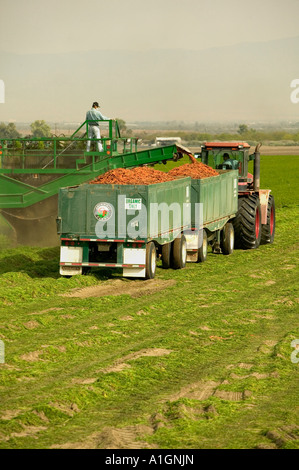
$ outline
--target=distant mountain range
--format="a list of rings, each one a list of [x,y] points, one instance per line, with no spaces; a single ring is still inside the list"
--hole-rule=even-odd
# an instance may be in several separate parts
[[[256,43],[247,43],[196,51],[174,50],[122,51],[97,51],[54,54],[19,55],[0,52],[0,78],[5,82],[5,103],[0,105],[0,121],[14,120],[26,122],[41,119],[52,121],[83,122],[86,111],[95,99],[102,105],[101,110],[106,117],[119,117],[128,121],[165,121],[179,120],[205,122],[233,120],[240,122],[251,120],[299,119],[299,104],[293,104],[290,99],[292,79],[299,78],[298,56],[299,48],[299,37]]]

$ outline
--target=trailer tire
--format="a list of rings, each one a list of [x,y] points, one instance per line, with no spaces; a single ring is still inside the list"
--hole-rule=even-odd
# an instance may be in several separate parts
[[[235,233],[235,248],[248,249],[254,249],[259,247],[261,240],[261,209],[258,195],[254,194],[247,197],[241,197],[238,202],[239,206],[237,216],[232,220]]]
[[[262,225],[261,240],[261,244],[266,244],[273,243],[274,239],[275,231],[275,203],[273,195],[269,195],[269,197],[267,209],[267,223],[264,225]]]
[[[203,238],[201,247],[198,250],[198,261],[196,262],[202,262],[206,261],[207,257],[208,246],[208,242],[207,233],[205,229],[203,229]]]
[[[187,244],[185,236],[181,234],[174,240],[173,245],[172,264],[174,269],[181,269],[185,267],[186,266],[187,252]]]
[[[82,270],[82,275],[83,275],[85,276],[90,274],[91,272],[91,267],[83,267]]]
[[[146,279],[152,279],[155,277],[156,269],[156,248],[154,242],[149,242],[146,246]]]
[[[234,247],[234,228],[232,223],[228,221],[221,232],[221,237],[220,246],[223,254],[225,255],[229,255],[233,253]]]
[[[165,269],[167,269],[171,267],[172,257],[172,243],[170,242],[171,243],[166,243],[166,244],[162,246],[162,267]]]

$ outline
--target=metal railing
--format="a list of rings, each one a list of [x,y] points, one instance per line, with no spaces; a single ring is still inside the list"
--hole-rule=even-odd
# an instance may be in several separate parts
[[[30,170],[40,170],[37,172],[60,172],[63,168],[65,170],[78,168],[78,164],[83,165],[98,161],[104,158],[108,158],[113,156],[136,152],[137,148],[138,139],[129,137],[121,137],[117,120],[108,120],[102,121],[98,120],[102,123],[108,123],[108,129],[103,129],[101,139],[94,138],[88,138],[91,121],[84,121],[76,131],[69,137],[62,136],[35,138],[35,137],[13,138],[15,139],[4,138],[0,138],[0,171],[7,169]],[[89,140],[92,146],[100,141],[104,150],[99,153],[96,149],[86,153],[86,147]],[[82,134],[82,129],[86,131]]]

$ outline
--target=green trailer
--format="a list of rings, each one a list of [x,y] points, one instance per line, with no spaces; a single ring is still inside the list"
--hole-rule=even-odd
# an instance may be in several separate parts
[[[147,185],[118,185],[84,184],[74,187],[62,188],[59,193],[58,232],[61,238],[60,273],[65,276],[81,274],[94,267],[122,268],[123,276],[130,277],[153,278],[155,274],[157,257],[161,256],[163,267],[179,269],[185,267],[186,262],[205,261],[208,243],[212,244],[214,252],[232,253],[234,242],[231,220],[236,215],[238,208],[238,180],[237,171],[221,171],[219,175],[203,179],[180,178],[169,182]]]
[[[74,187],[60,189],[59,197],[57,225],[61,240],[60,265],[60,273],[65,276],[80,274],[87,270],[96,267],[122,268],[124,277],[132,277],[153,278],[155,275],[157,254],[162,254],[164,259],[166,255],[165,248],[172,247],[170,264],[177,269],[185,267],[187,250],[186,241],[183,232],[191,227],[191,178],[187,177],[172,181],[148,185],[120,185],[84,184]]]
[[[191,230],[187,230],[184,234],[187,242],[187,262],[203,262],[207,259],[208,244],[211,245],[214,253],[232,254],[234,247],[234,232],[232,221],[236,216],[238,209],[238,172],[235,170],[219,170],[219,175],[201,179],[191,179]]]

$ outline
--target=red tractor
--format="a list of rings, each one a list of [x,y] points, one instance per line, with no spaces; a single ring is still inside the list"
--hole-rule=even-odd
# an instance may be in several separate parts
[[[249,249],[258,248],[260,244],[273,243],[275,231],[275,205],[274,198],[269,189],[264,190],[260,189],[260,143],[256,147],[254,153],[249,154],[250,144],[243,142],[206,142],[202,147],[201,153],[194,155],[201,158],[202,163],[206,164],[216,169],[220,170],[237,169],[239,173],[238,190],[238,212],[233,221],[235,236],[235,248]],[[248,162],[252,160],[254,163],[254,168],[253,175],[248,172]]]

